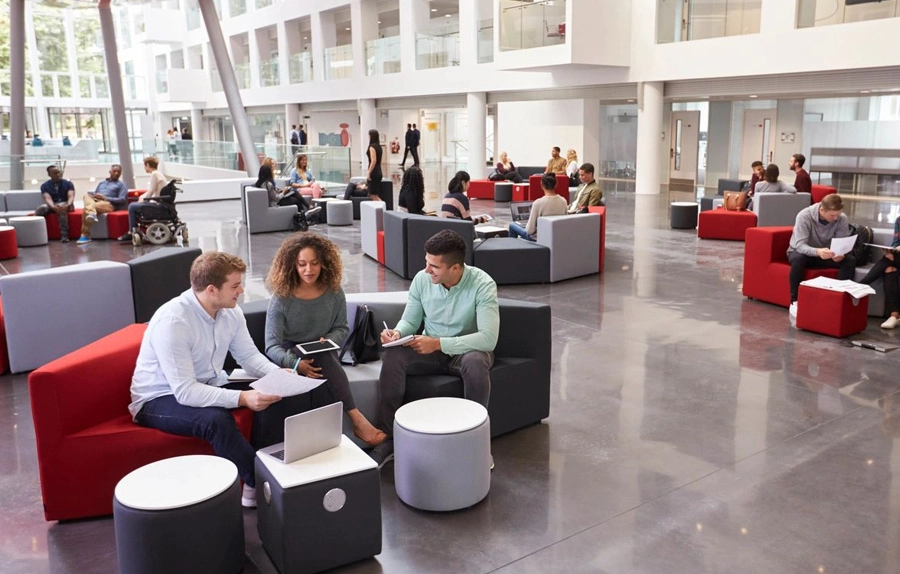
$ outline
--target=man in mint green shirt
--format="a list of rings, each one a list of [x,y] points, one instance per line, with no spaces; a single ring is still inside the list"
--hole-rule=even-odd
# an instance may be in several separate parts
[[[392,434],[395,411],[402,405],[406,389],[406,375],[450,374],[462,377],[465,397],[487,407],[490,394],[490,371],[499,334],[499,308],[496,283],[483,270],[465,265],[466,244],[460,235],[450,230],[443,230],[430,238],[425,244],[425,269],[417,273],[410,286],[408,302],[400,321],[394,329],[385,329],[381,334],[381,342],[386,343],[417,332],[424,321],[424,332],[402,346],[385,349],[379,383],[379,427],[388,434]]]

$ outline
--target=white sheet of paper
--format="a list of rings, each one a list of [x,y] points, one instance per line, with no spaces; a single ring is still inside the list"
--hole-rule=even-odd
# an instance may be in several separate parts
[[[263,393],[283,397],[288,397],[305,393],[317,387],[326,381],[326,379],[314,379],[292,373],[283,369],[279,369],[270,373],[250,384],[251,387]]]
[[[856,236],[849,236],[842,238],[833,238],[831,242],[830,249],[837,257],[851,252],[856,242]]]
[[[228,377],[228,380],[232,382],[251,382],[256,380],[259,378],[252,375],[248,372],[244,370],[236,367]]]
[[[409,335],[398,339],[398,340],[386,343],[382,343],[382,347],[385,348],[400,346],[404,344],[409,341],[413,340],[415,337],[415,335]]]
[[[871,243],[866,243],[865,245],[873,247],[878,248],[884,249],[892,251],[896,251],[900,250],[900,248],[890,246]]]

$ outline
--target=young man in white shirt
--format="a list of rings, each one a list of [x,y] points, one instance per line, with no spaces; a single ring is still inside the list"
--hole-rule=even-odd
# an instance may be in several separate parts
[[[244,483],[242,502],[247,507],[255,507],[254,457],[257,449],[269,445],[256,443],[259,438],[272,433],[268,428],[283,424],[285,413],[272,411],[266,416],[259,413],[254,417],[253,446],[242,435],[230,410],[243,406],[260,413],[282,398],[256,391],[243,384],[230,384],[222,368],[229,350],[241,367],[255,376],[261,377],[280,368],[258,351],[249,334],[244,316],[236,302],[243,292],[242,281],[246,266],[239,257],[220,252],[208,252],[199,256],[191,266],[191,288],[162,306],[153,316],[144,335],[132,382],[130,411],[136,423],[176,435],[199,437],[209,442],[217,455],[234,462]]]

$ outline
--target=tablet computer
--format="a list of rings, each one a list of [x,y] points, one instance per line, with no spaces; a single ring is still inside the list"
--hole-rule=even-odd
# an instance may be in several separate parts
[[[315,341],[303,343],[299,343],[295,345],[295,348],[300,355],[309,355],[326,351],[339,350],[340,346],[330,339],[326,339],[323,341]]]

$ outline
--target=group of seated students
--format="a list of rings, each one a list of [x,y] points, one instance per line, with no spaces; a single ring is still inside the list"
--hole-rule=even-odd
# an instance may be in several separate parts
[[[551,157],[548,162],[545,173],[556,174],[566,174],[569,178],[571,187],[575,187],[579,183],[577,179],[579,167],[577,152],[573,149],[568,149],[565,160],[560,155],[561,149],[555,146],[551,150]],[[506,151],[502,151],[494,171],[489,178],[494,181],[510,181],[514,183],[522,183],[524,179],[508,155]]]
[[[269,207],[284,206],[295,206],[298,212],[304,215],[308,223],[316,223],[320,207],[312,207],[309,200],[303,191],[308,190],[313,197],[318,197],[312,194],[318,191],[320,198],[322,193],[311,172],[306,170],[306,155],[299,155],[297,162],[297,167],[291,170],[291,184],[280,190],[275,183],[274,176],[275,160],[269,157],[265,158],[258,172],[258,179],[253,186],[267,191]],[[295,175],[297,182],[295,186]]]
[[[806,157],[802,154],[798,153],[791,156],[789,163],[789,169],[795,173],[795,180],[793,186],[779,181],[780,173],[779,167],[772,162],[766,166],[760,161],[754,161],[751,165],[753,172],[750,183],[744,188],[748,191],[748,197],[751,198],[758,193],[811,193],[812,183],[809,174],[803,167]]]
[[[283,441],[283,419],[309,408],[341,401],[357,436],[371,448],[370,455],[381,465],[393,457],[393,416],[404,400],[408,374],[451,374],[462,378],[465,397],[487,407],[490,394],[490,372],[499,333],[499,307],[496,284],[484,271],[465,265],[466,245],[461,235],[445,229],[426,241],[424,266],[409,286],[408,303],[398,324],[381,332],[382,343],[416,335],[401,346],[386,348],[379,379],[378,419],[373,425],[357,408],[337,351],[328,351],[309,356],[300,355],[296,344],[329,338],[340,345],[349,334],[345,295],[342,289],[342,263],[339,249],[326,238],[307,232],[294,233],[279,247],[265,281],[273,296],[269,301],[265,330],[265,355],[259,352],[251,338],[243,312],[238,306],[246,265],[239,257],[219,252],[205,252],[192,263],[189,289],[159,308],[150,321],[141,344],[132,381],[129,411],[137,424],[177,435],[199,437],[209,442],[217,455],[234,462],[244,483],[242,502],[247,508],[256,506],[254,459],[257,450]],[[259,378],[280,368],[325,381],[306,396],[280,397],[254,390],[245,383],[231,383],[222,368],[229,352],[245,371]],[[229,410],[244,406],[255,412],[250,442],[244,438]],[[449,304],[455,311],[449,320],[444,310]]]

